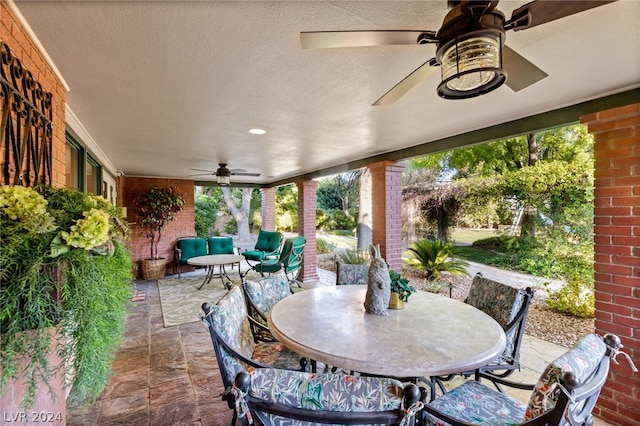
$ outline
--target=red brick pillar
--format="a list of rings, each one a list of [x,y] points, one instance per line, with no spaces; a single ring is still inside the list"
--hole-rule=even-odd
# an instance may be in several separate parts
[[[610,332],[617,334],[636,365],[640,365],[640,103],[582,116],[581,122],[588,125],[588,131],[595,136],[594,154],[595,158],[595,198],[594,202],[595,266],[596,332],[601,335]],[[620,365],[611,364],[611,372],[593,413],[617,425],[640,425],[640,373],[633,374],[623,357],[618,357]]]
[[[306,243],[303,255],[303,265],[302,270],[298,279],[302,281],[309,281],[318,280],[317,265],[316,230],[316,193],[317,181],[311,180],[301,180],[296,182],[298,190],[298,233],[306,238]]]
[[[373,214],[372,227],[372,238],[373,244],[379,244],[382,256],[387,262],[391,268],[397,271],[401,270],[402,241],[401,237],[402,185],[402,175],[405,165],[388,161],[384,161],[367,166],[371,173],[372,193],[371,197]]]
[[[265,230],[273,231],[276,229],[275,214],[275,188],[261,188],[262,212],[262,224],[261,228]]]

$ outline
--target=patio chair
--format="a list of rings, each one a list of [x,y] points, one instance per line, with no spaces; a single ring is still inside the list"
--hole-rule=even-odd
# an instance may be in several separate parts
[[[520,370],[520,352],[527,316],[535,291],[529,287],[521,289],[483,277],[479,272],[474,277],[465,302],[483,311],[493,318],[503,327],[506,337],[506,345],[502,354],[490,363],[473,371],[459,373],[467,377],[473,375],[478,382],[483,378],[491,380],[498,390],[502,390],[500,383],[495,379],[503,379],[509,376],[516,370]],[[452,379],[455,375],[436,378],[440,388],[444,394],[445,390],[441,382]]]
[[[208,328],[225,389],[222,397],[234,411],[234,425],[237,414],[229,392],[232,387],[236,374],[248,368],[273,367],[305,371],[308,361],[288,349],[279,343],[269,342],[255,342],[258,336],[254,336],[251,331],[250,320],[247,314],[246,306],[242,291],[238,286],[231,286],[228,292],[213,306],[208,303],[203,303],[201,319]]]
[[[593,424],[591,412],[606,381],[611,358],[615,358],[622,346],[617,336],[608,333],[603,339],[594,333],[585,337],[574,347],[548,365],[540,377],[536,385],[519,385],[514,387],[533,390],[528,405],[471,379],[426,405],[424,409],[425,424],[441,426],[445,425],[460,426],[484,424],[493,426],[520,425],[586,425]]]
[[[243,425],[249,425],[251,421],[257,425],[305,425],[354,424],[415,425],[415,418],[422,415],[420,411],[424,405],[420,400],[421,393],[415,384],[409,384],[403,388],[402,382],[388,378],[359,378],[342,374],[313,374],[273,369],[256,369],[250,373],[242,372],[236,376],[234,391],[236,401],[243,411],[240,415],[243,419]]]
[[[256,243],[253,250],[248,250],[242,253],[246,261],[252,268],[254,264],[267,259],[276,259],[279,255],[283,236],[280,232],[260,230],[258,236]],[[250,262],[256,262],[253,264]]]
[[[249,315],[254,321],[250,322],[254,335],[259,335],[263,341],[276,341],[269,331],[267,324],[267,318],[274,305],[281,300],[293,294],[288,280],[286,276],[279,274],[269,276],[256,281],[242,279],[242,285]],[[256,325],[261,323],[261,326]]]
[[[336,285],[366,285],[368,281],[369,264],[346,264],[340,261],[336,261]]]
[[[290,283],[296,283],[296,280],[302,266],[303,258],[302,256],[306,242],[305,236],[298,236],[286,239],[283,245],[282,251],[277,259],[266,259],[252,267],[263,276],[265,273],[272,274],[282,271],[287,277]]]

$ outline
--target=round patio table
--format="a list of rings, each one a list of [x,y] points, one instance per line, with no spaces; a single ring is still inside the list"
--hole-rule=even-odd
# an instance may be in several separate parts
[[[388,309],[388,316],[378,316],[365,313],[363,304],[367,287],[361,285],[316,288],[300,292],[286,298],[276,304],[271,311],[268,320],[271,333],[283,344],[299,354],[330,365],[358,372],[377,375],[412,378],[437,376],[471,370],[487,364],[503,352],[506,340],[502,327],[492,318],[478,309],[459,301],[427,292],[417,292],[411,295],[404,309],[396,310]]]
[[[239,268],[240,263],[244,258],[244,256],[232,254],[220,254],[218,255],[211,255],[199,256],[188,259],[187,264],[195,266],[203,266],[207,267],[207,274],[198,289],[200,289],[206,284],[210,282],[212,278],[216,277],[220,278],[224,286],[224,278],[231,281],[226,272],[225,267],[227,265],[232,265],[237,263]],[[215,267],[219,266],[219,273],[215,275]]]

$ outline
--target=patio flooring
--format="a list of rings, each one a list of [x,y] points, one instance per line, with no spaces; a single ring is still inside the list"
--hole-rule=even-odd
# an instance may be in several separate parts
[[[113,366],[114,375],[109,378],[106,389],[96,403],[88,407],[76,407],[69,405],[67,413],[67,425],[89,426],[96,425],[174,425],[229,426],[233,413],[219,397],[224,389],[208,332],[204,326],[198,322],[164,328],[157,281],[137,281],[136,288],[146,292],[145,300],[135,302],[128,319],[125,338],[117,353]],[[547,363],[566,351],[566,348],[529,336],[525,336],[520,360],[527,367],[511,376],[523,382],[533,383]],[[517,391],[510,394],[526,403],[528,399],[528,391]],[[325,282],[331,282],[327,274],[321,273],[319,278]],[[605,426],[609,424],[596,418],[595,426]]]

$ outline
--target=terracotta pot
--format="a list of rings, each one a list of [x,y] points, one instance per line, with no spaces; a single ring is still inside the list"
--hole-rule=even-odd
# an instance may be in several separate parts
[[[388,309],[403,309],[405,306],[405,302],[401,300],[400,301],[399,294],[395,292],[391,292]]]
[[[141,260],[141,266],[142,276],[144,280],[156,280],[162,278],[165,274],[165,267],[166,263],[164,258],[159,259],[145,259]]]

